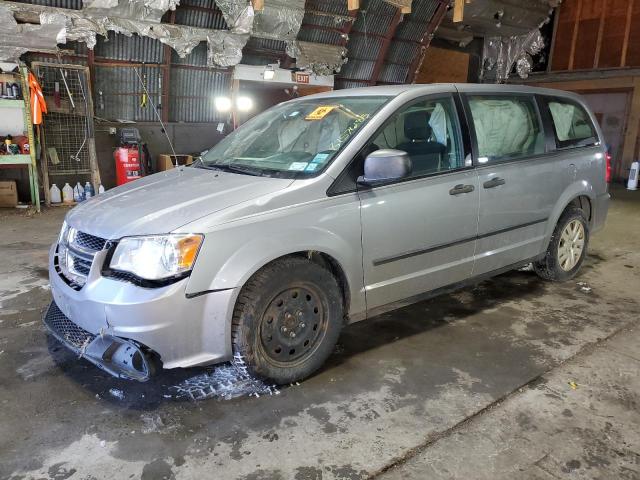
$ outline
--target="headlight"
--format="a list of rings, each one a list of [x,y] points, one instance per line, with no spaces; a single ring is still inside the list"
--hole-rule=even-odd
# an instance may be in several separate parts
[[[119,241],[109,265],[111,269],[131,273],[140,278],[147,280],[161,280],[189,272],[192,268],[203,240],[203,236],[199,234],[172,234],[168,235],[161,235],[134,237],[126,237]]]

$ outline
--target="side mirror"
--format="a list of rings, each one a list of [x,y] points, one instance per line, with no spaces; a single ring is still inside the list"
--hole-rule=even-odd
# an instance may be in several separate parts
[[[412,171],[412,163],[407,152],[399,150],[389,149],[382,149],[371,153],[366,158],[364,164],[364,175],[358,178],[358,183],[363,185],[372,186],[386,183],[409,176]]]

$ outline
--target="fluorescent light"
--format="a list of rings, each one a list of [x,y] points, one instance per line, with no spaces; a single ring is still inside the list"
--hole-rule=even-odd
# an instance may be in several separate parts
[[[253,107],[253,100],[249,97],[245,96],[241,96],[237,98],[237,107],[239,111],[241,111],[245,112],[251,110]]]
[[[215,107],[217,111],[222,112],[227,112],[231,110],[232,104],[231,99],[227,97],[215,97],[214,102]]]

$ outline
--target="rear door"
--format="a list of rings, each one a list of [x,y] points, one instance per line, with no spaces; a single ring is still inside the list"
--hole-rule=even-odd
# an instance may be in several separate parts
[[[408,151],[413,164],[413,174],[408,178],[386,185],[368,189],[360,189],[364,277],[368,312],[371,316],[379,307],[417,296],[436,288],[466,279],[472,274],[478,211],[478,177],[470,162],[465,165],[465,149],[458,117],[458,109],[454,96],[450,95],[432,96],[412,102],[393,115],[373,139],[366,152],[388,147]]]
[[[474,274],[481,274],[505,268],[540,254],[544,249],[547,220],[565,184],[556,158],[548,153],[550,149],[534,95],[514,93],[504,94],[487,94],[471,92],[464,95],[474,150],[476,164],[479,177],[479,204],[478,237],[476,248]]]

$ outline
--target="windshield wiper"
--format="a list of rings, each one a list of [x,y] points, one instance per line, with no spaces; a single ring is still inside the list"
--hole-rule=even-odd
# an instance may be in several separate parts
[[[225,171],[247,175],[256,176],[263,176],[262,170],[245,166],[234,165],[230,164],[214,164],[209,167]]]

